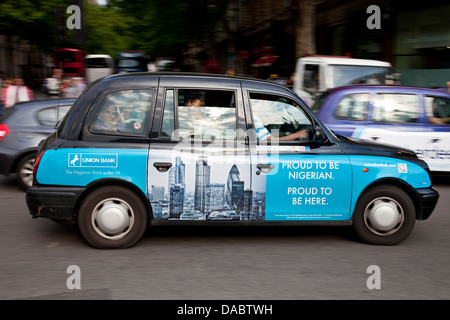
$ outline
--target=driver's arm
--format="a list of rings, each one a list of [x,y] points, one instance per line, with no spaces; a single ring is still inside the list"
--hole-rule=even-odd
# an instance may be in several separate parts
[[[275,140],[286,141],[291,140],[304,139],[308,137],[309,131],[306,129],[302,129],[304,130],[301,130],[283,137],[276,138],[272,136],[271,136],[266,139],[271,140]]]

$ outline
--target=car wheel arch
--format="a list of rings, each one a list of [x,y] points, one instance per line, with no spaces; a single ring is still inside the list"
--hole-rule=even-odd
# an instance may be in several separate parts
[[[355,203],[355,208],[354,206],[351,221],[354,217],[354,212],[358,205],[362,196],[369,190],[382,185],[389,185],[394,186],[400,189],[406,193],[410,198],[414,205],[415,209],[416,220],[420,212],[420,201],[417,194],[412,186],[403,180],[396,178],[388,177],[390,178],[382,178],[375,181],[369,184],[362,190],[358,196],[358,198]]]
[[[79,197],[73,211],[73,219],[78,219],[80,208],[83,202],[89,194],[96,190],[106,186],[118,186],[126,188],[136,193],[145,206],[149,223],[153,218],[153,212],[149,201],[145,194],[136,185],[129,181],[123,179],[107,178],[96,180],[86,186],[86,188]]]
[[[12,165],[13,172],[17,173],[19,169],[19,166],[24,158],[34,154],[35,156],[37,152],[37,149],[29,149],[24,151],[18,156],[16,158],[14,161],[13,166]]]

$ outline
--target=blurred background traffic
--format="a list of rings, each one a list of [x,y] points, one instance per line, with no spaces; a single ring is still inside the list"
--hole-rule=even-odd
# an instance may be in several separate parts
[[[338,133],[343,129],[350,136],[398,144],[411,149],[428,162],[440,162],[432,171],[450,172],[450,140],[448,136],[450,113],[450,3],[442,0],[412,3],[404,0],[199,0],[187,2],[183,0],[42,0],[28,1],[3,0],[0,4],[0,174],[19,173],[19,182],[25,188],[30,185],[37,143],[54,130],[54,125],[67,111],[72,102],[59,100],[77,98],[90,83],[109,74],[148,71],[198,72],[249,76],[276,81],[291,88],[316,112],[323,121]],[[344,98],[331,100],[340,93],[329,91],[336,87],[362,84],[380,84],[397,85],[383,102],[381,108],[376,109],[368,88],[365,92],[351,92]],[[376,118],[375,110],[385,110],[398,116],[395,122]],[[14,108],[19,102],[49,99],[62,103],[48,102]],[[398,85],[423,87],[436,91],[417,92]],[[344,117],[330,110],[340,110],[353,115]],[[441,125],[432,125],[431,118],[440,118]],[[434,106],[435,100],[439,102],[439,113]],[[359,112],[355,120],[355,105]]]
[[[0,75],[4,86],[5,80],[21,78],[36,96],[52,94],[47,78],[67,78],[58,85],[62,88],[75,87],[80,78],[89,83],[92,79],[92,69],[103,67],[112,73],[147,70],[152,71],[191,71],[237,75],[244,74],[266,79],[271,77],[292,86],[297,58],[309,55],[328,55],[379,60],[388,62],[392,65],[397,82],[406,85],[444,88],[450,79],[450,3],[438,0],[423,2],[394,1],[310,0],[199,0],[186,2],[182,0],[138,0],[134,1],[114,0],[55,0],[23,1],[3,0],[0,4]],[[55,69],[63,69],[63,75],[59,74]]]

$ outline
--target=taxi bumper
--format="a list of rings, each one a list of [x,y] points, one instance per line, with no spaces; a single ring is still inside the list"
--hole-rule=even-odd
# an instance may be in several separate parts
[[[86,188],[73,187],[69,188],[57,187],[52,187],[32,186],[27,190],[26,197],[26,201],[29,211],[33,218],[43,217],[58,220],[73,220],[73,214],[80,196]]]
[[[418,197],[418,201],[419,201],[416,219],[419,220],[426,220],[431,214],[435,208],[436,205],[439,198],[439,194],[437,190],[431,187],[431,188],[416,189],[416,193]]]

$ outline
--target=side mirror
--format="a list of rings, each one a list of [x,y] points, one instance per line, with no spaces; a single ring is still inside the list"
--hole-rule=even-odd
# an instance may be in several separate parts
[[[320,126],[316,126],[315,129],[315,133],[313,138],[313,142],[318,143],[323,143],[325,142],[327,138],[326,134],[325,134]]]

